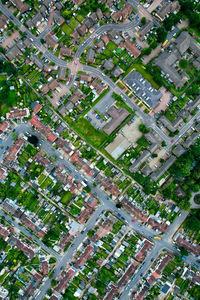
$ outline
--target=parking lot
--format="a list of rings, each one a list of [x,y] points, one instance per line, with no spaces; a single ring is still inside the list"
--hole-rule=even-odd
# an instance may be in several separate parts
[[[99,130],[101,130],[105,125],[106,124],[109,117],[107,114],[107,112],[111,106],[115,103],[116,99],[112,98],[112,91],[111,91],[106,95],[89,111],[85,117],[93,126]],[[99,111],[99,115],[98,113]]]

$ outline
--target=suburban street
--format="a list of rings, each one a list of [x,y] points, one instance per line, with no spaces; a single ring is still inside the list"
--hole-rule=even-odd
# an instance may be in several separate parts
[[[2,143],[0,147],[0,162],[2,161],[5,153],[12,145],[14,141],[12,137],[13,132],[17,133],[19,136],[27,133],[36,135],[39,140],[39,144],[41,148],[47,155],[56,157],[55,166],[61,166],[65,165],[65,171],[75,178],[76,182],[80,183],[84,180],[91,189],[91,193],[102,202],[85,225],[82,233],[80,232],[64,255],[60,255],[52,249],[48,247],[32,234],[27,232],[25,228],[19,224],[17,219],[14,220],[0,208],[0,216],[5,218],[11,225],[28,237],[29,237],[43,249],[55,257],[57,260],[53,274],[53,278],[45,281],[34,299],[39,300],[44,298],[47,290],[51,288],[51,283],[52,279],[58,278],[60,273],[69,265],[73,255],[87,236],[87,232],[95,227],[95,223],[99,220],[100,215],[106,210],[110,210],[131,229],[151,241],[154,246],[139,269],[130,282],[126,287],[121,295],[120,300],[129,299],[130,290],[136,287],[140,280],[148,270],[153,262],[162,250],[164,249],[173,253],[180,255],[180,252],[174,244],[172,238],[187,217],[189,212],[185,211],[181,211],[179,215],[169,227],[166,233],[161,235],[162,239],[158,240],[153,239],[153,236],[158,234],[154,230],[147,227],[134,220],[130,214],[122,208],[117,208],[115,202],[103,191],[98,186],[94,188],[95,179],[85,175],[70,161],[62,157],[60,152],[56,149],[37,131],[32,129],[31,125],[26,123],[13,125],[13,129]],[[57,67],[64,67],[69,68],[72,73],[72,64],[80,60],[82,53],[98,38],[104,33],[110,30],[125,31],[134,29],[140,21],[134,21],[124,24],[107,24],[100,27],[96,26],[94,31],[78,48],[75,54],[73,62],[67,62],[57,57],[51,52],[47,50],[41,41],[53,29],[50,27],[46,28],[38,37],[34,36],[10,11],[9,9],[0,2],[0,9],[4,15],[20,28],[19,29],[25,33],[27,38],[31,40],[34,47],[43,53],[43,56],[50,62],[54,62]],[[166,151],[170,151],[171,149],[193,125],[196,119],[200,119],[200,111],[185,124],[181,129],[178,135],[174,139],[173,144],[170,137],[156,124],[156,120],[145,112],[130,98],[107,76],[99,69],[79,63],[75,73],[81,69],[84,72],[92,74],[94,77],[98,77],[114,91],[121,95],[125,103],[139,115],[147,127],[152,128],[161,139],[166,142]],[[185,262],[194,266],[200,270],[200,264],[197,263],[197,259],[192,255],[188,255]],[[70,87],[73,85],[77,74],[71,74],[71,81],[66,84]],[[134,7],[138,6],[139,2],[135,0],[128,0]],[[168,37],[171,39],[173,34]]]
[[[82,70],[100,78],[114,90],[119,92],[124,99],[125,103],[134,110],[135,110],[142,119],[145,125],[153,129],[163,141],[165,141],[167,145],[166,150],[169,151],[172,147],[185,133],[192,125],[192,121],[191,120],[184,126],[180,132],[178,137],[176,137],[173,145],[170,138],[158,127],[154,118],[147,114],[140,108],[107,76],[100,70],[90,66],[79,64]],[[9,9],[0,2],[0,10],[17,25],[25,31],[27,36],[32,42],[35,47],[39,50],[43,52],[43,56],[48,60],[55,63],[56,66],[65,67],[69,68],[72,64],[71,62],[67,62],[57,57],[43,46],[40,41],[41,36],[44,38],[47,33],[48,35],[49,29],[46,29],[44,33],[36,37],[28,30],[24,26],[9,10]],[[132,29],[140,22],[135,20],[125,24],[107,24],[100,27],[96,28],[94,32],[85,40],[83,44],[79,46],[75,54],[73,61],[80,59],[81,55],[85,50],[94,40],[102,34],[110,30],[126,31]],[[71,81],[67,83],[69,87],[72,87],[76,76],[71,74]],[[137,7],[139,1],[133,0],[128,0],[133,6]],[[200,116],[200,112],[198,112],[198,117]],[[76,72],[79,70],[76,68]]]
[[[153,229],[150,229],[136,221],[132,223],[132,217],[123,209],[116,208],[116,203],[104,192],[98,187],[93,187],[93,179],[88,176],[87,184],[91,189],[91,193],[96,197],[101,200],[101,205],[96,210],[84,227],[84,232],[78,235],[71,246],[63,256],[58,254],[50,248],[44,245],[40,240],[35,238],[35,236],[26,232],[24,227],[18,224],[16,220],[14,221],[2,211],[1,211],[0,215],[5,217],[9,223],[14,225],[17,229],[22,231],[26,236],[30,236],[39,246],[57,258],[57,261],[53,275],[53,278],[57,278],[62,270],[69,264],[75,250],[76,251],[85,238],[89,229],[95,228],[95,224],[98,220],[101,213],[106,210],[110,210],[115,214],[123,221],[124,221],[129,228],[137,232],[141,235],[151,240],[154,246],[144,262],[123,293],[120,299],[128,299],[129,290],[136,286],[142,275],[140,274],[145,274],[152,262],[160,252],[164,249],[180,255],[179,250],[174,246],[171,239],[186,218],[189,212],[183,211],[180,214],[170,226],[167,232],[162,236],[162,240],[154,240],[153,237],[156,233]],[[81,182],[83,179],[86,180],[85,175],[80,172],[71,162],[61,157],[60,153],[36,131],[31,129],[30,124],[21,124],[14,128],[15,132],[20,135],[20,134],[28,132],[29,134],[33,134],[37,136],[41,145],[42,150],[46,152],[50,156],[55,155],[56,157],[55,165],[61,165],[65,164],[66,171],[74,177],[77,182]],[[47,279],[42,286],[39,293],[35,298],[37,300],[41,299],[45,296],[46,292],[51,286],[51,280]],[[0,158],[2,161],[4,149],[7,147],[11,147],[13,140],[11,136],[13,132],[13,130],[3,143],[2,148],[0,148]],[[187,257],[186,263],[187,262],[193,265],[197,264],[194,256],[191,255]],[[200,269],[199,265],[196,266]]]
[[[10,217],[1,209],[0,210],[0,216],[5,218],[10,225],[21,232],[26,236],[31,238],[31,240],[37,244],[43,249],[49,253],[53,256],[59,261],[61,257],[59,254],[58,254],[52,249],[48,247],[44,244],[37,238],[32,234],[31,233],[27,233],[26,229],[22,226],[15,220],[14,220]]]

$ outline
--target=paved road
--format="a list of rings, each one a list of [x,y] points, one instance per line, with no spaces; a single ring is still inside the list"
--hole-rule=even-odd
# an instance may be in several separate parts
[[[61,258],[62,257],[58,254],[52,249],[48,247],[44,244],[37,238],[32,234],[31,233],[27,233],[26,229],[22,226],[15,220],[14,220],[7,214],[2,210],[0,210],[0,216],[4,216],[8,223],[9,223],[20,231],[26,236],[29,237],[43,249],[49,253],[53,256],[54,256],[59,262]]]
[[[166,146],[166,150],[169,151],[172,147],[173,145],[177,143],[188,130],[194,125],[195,121],[195,120],[199,120],[200,118],[200,109],[196,114],[196,115],[191,118],[180,130],[178,135],[172,139],[174,139],[174,142],[170,144],[168,144],[167,148]]]
[[[90,46],[93,41],[103,33],[113,29],[121,31],[124,31],[132,29],[140,22],[135,20],[126,24],[107,24],[100,27],[97,26],[96,30],[88,37],[82,45],[80,45],[75,54],[75,59],[80,58],[84,50],[89,46]],[[160,137],[160,138],[166,142],[168,149],[172,147],[170,139],[156,124],[155,120],[151,116],[146,114],[121,90],[121,95],[123,96],[126,103],[139,114],[145,124],[149,127],[155,130],[155,131]],[[31,39],[35,47],[41,51],[43,51],[43,56],[49,60],[53,62],[58,66],[65,67],[69,67],[69,63],[68,63],[61,59],[57,57],[52,53],[46,49],[42,45],[40,41],[40,37],[35,37],[30,31],[26,30],[27,37]],[[89,72],[95,76],[97,76],[107,83],[112,89],[120,89],[109,77],[105,75],[102,71],[92,67],[84,65],[82,65],[83,72]],[[19,26],[22,25],[18,19],[12,15],[10,11],[5,6],[0,3],[0,8],[7,17],[12,18],[12,21]],[[69,87],[73,86],[74,81],[75,79],[75,75],[71,75],[71,80],[68,84]],[[134,0],[135,1],[131,1],[134,7],[138,5],[138,1]]]
[[[152,237],[155,233],[155,231],[140,224],[136,221],[132,223],[132,217],[127,212],[122,209],[118,209],[113,201],[109,198],[107,194],[98,187],[93,187],[93,179],[88,176],[86,180],[86,176],[81,173],[71,162],[62,158],[58,150],[57,150],[38,133],[34,130],[34,134],[39,138],[39,143],[41,144],[41,148],[49,155],[56,155],[56,165],[60,165],[64,164],[67,171],[80,183],[83,179],[87,181],[88,186],[91,188],[91,192],[99,199],[101,200],[101,205],[86,224],[84,234],[79,234],[65,255],[61,257],[54,253],[54,254],[58,259],[55,269],[53,278],[57,277],[62,269],[70,262],[74,252],[85,238],[87,231],[95,227],[95,223],[98,219],[100,214],[105,210],[111,210],[123,220],[124,220],[129,227],[148,239],[152,239]],[[180,215],[171,225],[165,235],[163,235],[161,241],[155,240],[153,241],[154,247],[150,253],[139,271],[131,282],[129,288],[133,287],[140,279],[140,274],[146,272],[151,263],[151,259],[157,255],[164,248],[176,253],[179,251],[171,244],[171,239],[174,234],[187,216],[188,212],[182,211]],[[21,132],[25,133],[26,132],[33,133],[29,124],[21,124],[15,127],[15,132],[19,134]],[[50,280],[48,279],[41,288],[40,293],[36,298],[37,300],[43,298],[46,292],[50,287]],[[13,142],[12,137],[11,139],[12,131],[3,143],[3,147],[11,146]],[[194,264],[196,262],[194,257],[190,256],[187,262]],[[43,244],[39,244],[49,252],[54,251]],[[125,290],[121,297],[126,297],[128,293],[128,289]],[[4,148],[0,150],[0,157],[2,157]],[[36,243],[41,243],[38,239]],[[128,298],[120,298],[124,300]],[[23,226],[21,230],[24,230]]]
[[[61,268],[66,266],[72,257],[73,252],[83,240],[88,229],[93,227],[103,208],[113,210],[117,215],[119,212],[116,208],[115,204],[102,190],[97,187],[92,187],[93,180],[88,178],[88,184],[91,188],[93,193],[102,201],[102,206],[95,212],[86,225],[86,230],[83,235],[79,235],[74,242],[74,246],[70,247],[68,251],[56,265],[54,279],[60,272]],[[151,263],[151,259],[155,257],[164,248],[174,252],[177,251],[170,242],[170,239],[179,227],[183,221],[185,212],[181,212],[181,214],[170,227],[167,233],[163,237],[162,241],[154,241],[155,245],[152,251],[149,255],[134,279],[132,281],[130,285],[122,295],[121,299],[127,299],[128,289],[136,285],[140,278],[141,273],[145,273],[148,269]],[[26,32],[28,38],[32,40],[34,46],[41,51],[44,49],[43,54],[48,60],[53,62],[58,66],[67,67],[68,65],[66,62],[58,58],[44,48],[40,42],[41,37],[35,37],[32,33],[25,29],[18,19],[13,16],[7,8],[0,3],[0,8],[3,13],[22,29]],[[124,98],[126,103],[140,115],[147,126],[153,128],[162,139],[166,141],[168,150],[172,147],[170,139],[156,124],[154,119],[148,115],[144,114],[144,113],[122,90],[121,94]],[[70,162],[60,158],[60,153],[56,150],[46,141],[38,135],[43,149],[50,155],[56,155],[57,159],[56,163],[59,165],[64,163],[68,172],[72,174],[77,181],[81,182],[86,177],[81,172],[74,167]],[[95,32],[86,40],[85,44],[80,46],[75,56],[79,58],[82,52],[91,44],[94,39],[104,32],[114,28],[118,30],[128,30],[134,27],[137,23],[134,21],[130,23],[119,25],[115,24],[102,26],[102,28],[96,28]],[[131,222],[132,217],[120,208],[120,216],[125,219],[128,224],[132,229],[137,231],[145,237],[150,238],[154,233],[154,231],[146,228],[145,226],[141,226],[138,222]],[[113,89],[119,89],[117,85],[108,77],[104,75],[101,71],[91,67],[83,65],[83,71],[92,73],[94,75],[99,77],[109,85]],[[36,299],[42,299],[50,286],[50,280],[47,280],[42,287],[40,295],[37,296]],[[192,120],[183,127],[174,143],[192,126]],[[11,134],[9,136],[0,152],[0,160],[2,156],[4,149],[12,144]],[[22,132],[29,131],[31,128],[24,124],[23,124],[16,127],[16,132]],[[188,262],[195,263],[194,256],[189,256],[187,260]],[[75,76],[74,75],[71,81],[71,85],[73,84]],[[134,3],[138,4],[132,0],[128,1]],[[197,118],[197,114],[196,116],[193,118]]]

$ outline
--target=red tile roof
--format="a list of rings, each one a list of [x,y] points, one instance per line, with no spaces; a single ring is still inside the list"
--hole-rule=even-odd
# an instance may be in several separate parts
[[[74,265],[77,268],[79,268],[85,264],[87,260],[91,257],[91,253],[93,252],[94,248],[92,245],[88,245],[85,249],[85,250],[82,255],[78,258]]]
[[[4,240],[6,240],[7,236],[8,238],[9,232],[6,228],[1,225],[0,226],[0,237],[1,235]]]
[[[146,240],[145,239],[144,244],[142,248],[139,252],[135,257],[137,261],[141,261],[144,260],[149,250],[150,249],[151,249],[153,245],[150,241]]]
[[[6,130],[9,126],[9,123],[5,121],[0,125],[0,134]]]
[[[75,271],[71,269],[70,268],[64,277],[63,277],[59,283],[55,288],[55,290],[59,293],[60,293],[65,289],[66,289],[70,280],[73,276],[75,272]]]
[[[41,110],[43,106],[41,104],[37,103],[33,108],[33,110],[36,114],[37,113]]]

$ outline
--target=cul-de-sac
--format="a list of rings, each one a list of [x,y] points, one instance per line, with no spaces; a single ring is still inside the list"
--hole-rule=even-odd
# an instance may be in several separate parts
[[[200,4],[197,0],[0,0],[0,300],[178,300],[200,300]]]

